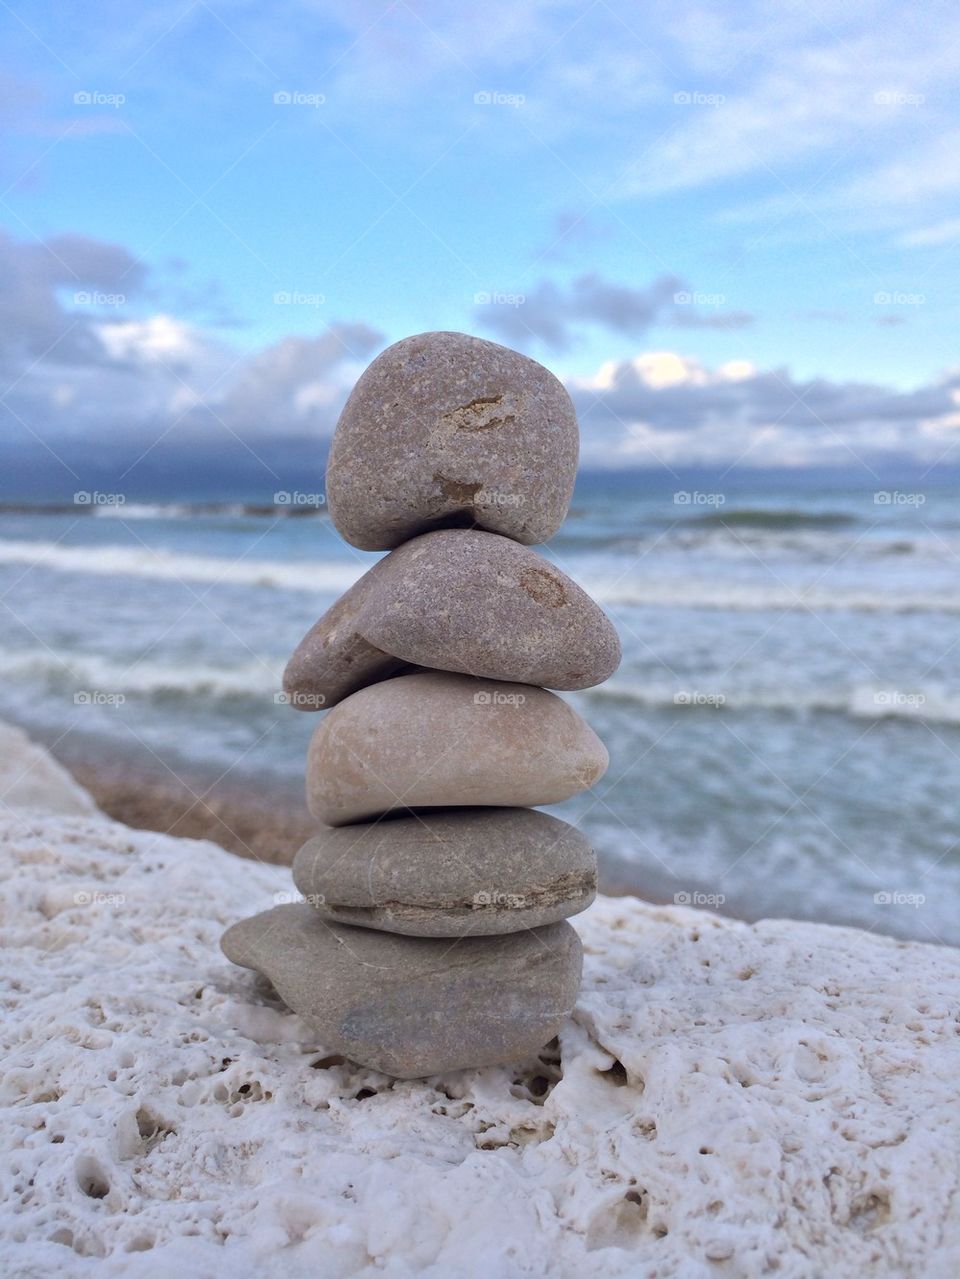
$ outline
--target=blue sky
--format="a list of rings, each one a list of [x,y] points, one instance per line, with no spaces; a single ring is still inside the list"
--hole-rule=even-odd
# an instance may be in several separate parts
[[[960,418],[957,265],[960,252],[960,11],[946,2],[909,8],[891,3],[579,3],[300,2],[55,5],[18,0],[0,11],[5,34],[0,105],[8,140],[0,171],[0,317],[7,335],[1,432],[15,445],[63,452],[67,445],[122,442],[132,453],[222,439],[261,450],[277,438],[327,439],[351,380],[382,345],[423,329],[457,328],[521,347],[567,380],[583,416],[585,458],[599,464],[867,465],[880,458],[952,462]]]

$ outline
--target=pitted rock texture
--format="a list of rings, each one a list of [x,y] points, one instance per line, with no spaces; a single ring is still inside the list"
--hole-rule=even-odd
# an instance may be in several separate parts
[[[380,354],[360,377],[340,416],[331,445],[326,480],[327,504],[334,523],[347,542],[366,550],[390,549],[422,532],[441,527],[480,527],[530,545],[548,540],[563,522],[572,496],[579,449],[579,433],[571,399],[561,383],[542,365],[506,347],[461,333],[433,332],[406,338]]]
[[[458,939],[409,937],[325,921],[308,903],[290,903],[237,922],[224,935],[221,948],[234,963],[258,970],[270,981],[286,1005],[310,1023],[323,1043],[358,1063],[400,1078],[413,1078],[471,1067],[517,1062],[539,1051],[553,1038],[575,1004],[582,968],[582,948],[577,934],[566,921],[502,936]]]
[[[437,672],[423,672],[394,678],[356,692],[327,714],[312,737],[307,763],[307,801],[316,820],[335,827],[395,810],[454,806],[532,806],[557,803],[593,786],[610,762],[605,746],[587,724],[563,699],[541,688]]]
[[[314,625],[295,650],[284,675],[284,687],[292,705],[305,710],[329,709],[352,692],[409,667],[445,670],[563,690],[583,689],[606,681],[620,664],[621,648],[615,628],[599,606],[561,570],[535,552],[501,536],[470,530],[441,530],[417,537],[385,556]]]
[[[214,845],[129,829],[99,817],[20,817],[0,808],[0,1098],[0,1270],[11,1276],[292,1279],[422,1275],[434,1279],[638,1278],[835,1279],[954,1279],[960,1271],[960,951],[790,920],[746,925],[690,909],[655,909],[636,900],[601,898],[574,922],[585,946],[584,987],[556,1042],[525,1062],[401,1082],[343,1059],[256,977],[224,959],[217,941],[227,923],[291,896],[288,870],[239,860]]]
[[[298,851],[293,867],[294,882],[305,898],[325,919],[414,936],[457,937],[507,933],[551,923],[585,910],[596,894],[597,861],[589,840],[578,829],[547,814],[531,809],[431,809],[411,816],[322,830]]]

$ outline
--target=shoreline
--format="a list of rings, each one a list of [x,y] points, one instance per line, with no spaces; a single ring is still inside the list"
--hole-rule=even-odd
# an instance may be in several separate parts
[[[106,816],[131,828],[212,843],[241,858],[266,865],[290,866],[297,852],[319,829],[307,808],[301,775],[292,780],[223,772],[221,768],[171,758],[163,759],[144,746],[124,747],[100,737],[75,732],[59,736],[23,720],[9,719],[72,775]],[[772,911],[762,897],[742,892],[719,895],[709,884],[690,877],[674,877],[666,866],[636,864],[605,851],[598,851],[598,894],[615,898],[634,897],[651,907],[692,908],[723,918],[752,924],[762,920],[786,919],[862,930],[864,923],[841,912]],[[898,922],[892,915],[875,931],[902,941],[927,940],[925,936],[893,926]]]
[[[275,782],[234,777],[222,778],[197,766],[168,768],[145,752],[137,759],[99,739],[52,740],[29,724],[20,726],[47,749],[91,795],[98,807],[109,817],[135,829],[210,841],[244,859],[289,866],[298,850],[316,832],[318,824],[307,808],[301,784],[291,787]],[[674,906],[674,894],[628,863],[606,864],[600,859],[598,892],[608,896],[635,896],[654,906]],[[717,913],[732,914],[719,908]]]

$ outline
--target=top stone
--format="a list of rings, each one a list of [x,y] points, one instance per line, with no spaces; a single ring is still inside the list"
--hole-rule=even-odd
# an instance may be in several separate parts
[[[326,477],[327,505],[335,526],[349,543],[366,550],[390,549],[416,535],[436,528],[476,526],[529,545],[547,541],[559,528],[570,504],[578,459],[579,435],[573,404],[561,383],[542,365],[506,347],[460,333],[434,332],[403,339],[379,355],[359,379],[343,410],[333,438]]]

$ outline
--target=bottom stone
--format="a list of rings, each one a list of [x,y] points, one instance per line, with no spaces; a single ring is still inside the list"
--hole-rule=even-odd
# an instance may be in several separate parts
[[[574,1007],[580,983],[582,951],[578,935],[566,921],[508,935],[457,940],[410,937],[325,922],[309,904],[282,905],[233,925],[222,937],[222,950],[233,963],[257,970],[269,979],[286,1005],[313,1025],[324,1046],[362,1064],[400,1078],[412,1078],[464,1068],[513,1063],[534,1054],[552,1038]]]

